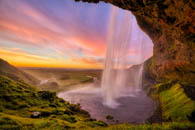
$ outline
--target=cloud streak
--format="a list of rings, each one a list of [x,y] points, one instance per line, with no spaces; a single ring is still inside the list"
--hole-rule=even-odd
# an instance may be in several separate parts
[[[78,67],[87,68],[85,67],[93,68],[97,67],[101,68],[103,65],[103,60],[105,55],[106,47],[107,28],[109,23],[110,5],[102,3],[98,4],[78,3],[68,0],[60,0],[56,1],[52,0],[16,0],[18,1],[1,0],[0,9],[1,14],[0,17],[0,57],[6,59],[10,61],[14,64],[18,66],[41,66],[64,67],[74,68]],[[4,43],[5,41],[11,43],[12,47],[9,46]],[[12,58],[15,54],[17,61]],[[40,51],[35,50],[35,48],[39,48]],[[19,48],[15,50],[10,48]],[[129,52],[133,54],[137,52]],[[35,65],[36,62],[40,64]],[[59,64],[55,64],[55,62]]]
[[[12,64],[18,67],[50,67],[65,68],[63,67],[70,68],[92,68],[92,69],[96,68],[100,68],[103,67],[96,62],[98,61],[94,61],[96,60],[92,58],[91,60],[90,58],[88,59],[86,58],[66,60],[62,59],[57,59],[49,57],[43,57],[25,52],[18,48],[14,48],[10,49],[0,48],[0,58],[2,58],[8,61]],[[79,66],[78,64],[79,62]]]

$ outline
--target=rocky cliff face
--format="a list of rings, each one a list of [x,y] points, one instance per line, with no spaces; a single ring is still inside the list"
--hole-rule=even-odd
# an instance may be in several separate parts
[[[149,37],[153,40],[154,46],[154,55],[152,60],[151,71],[154,77],[158,80],[167,80],[171,79],[174,80],[178,80],[182,82],[186,82],[191,84],[195,84],[195,24],[195,2],[192,0],[82,0],[84,2],[92,2],[97,3],[100,1],[108,2],[117,6],[124,9],[129,10],[135,15],[138,23],[141,29],[148,34]],[[79,2],[80,0],[74,0]]]

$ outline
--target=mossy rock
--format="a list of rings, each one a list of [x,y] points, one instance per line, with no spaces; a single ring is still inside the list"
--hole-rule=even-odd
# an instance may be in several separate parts
[[[39,91],[38,94],[39,95],[41,99],[47,100],[51,100],[51,101],[55,99],[56,95],[56,93],[55,92],[43,91]]]
[[[19,130],[21,126],[18,124],[19,123],[10,118],[6,117],[4,117],[0,116],[0,122],[1,126],[0,124],[0,129],[4,130],[8,129],[6,130],[10,129],[11,130],[11,129],[15,130]]]
[[[195,101],[188,97],[184,91],[184,89],[181,84],[173,82],[169,81],[171,82],[163,83],[156,84],[153,88],[152,87],[153,91],[151,95],[153,98],[159,100],[161,106],[162,112],[162,116],[163,120],[172,121],[193,121],[193,114],[195,110]]]
[[[178,121],[187,120],[188,120],[188,117],[190,117],[193,111],[194,113],[195,109],[195,101],[193,101],[189,98],[187,96],[184,92],[184,90],[181,86],[180,84],[176,84],[171,87],[171,88],[160,93],[159,95],[162,106],[163,113],[163,117],[168,120]]]
[[[63,114],[61,119],[67,121],[71,123],[76,123],[77,121],[74,116],[70,115],[68,115],[64,114],[64,116]]]

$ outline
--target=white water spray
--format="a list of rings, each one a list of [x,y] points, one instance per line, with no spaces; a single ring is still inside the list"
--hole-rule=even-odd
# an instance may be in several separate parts
[[[148,46],[152,42],[140,29],[137,24],[135,17],[128,11],[121,10],[113,6],[112,12],[110,16],[110,22],[108,30],[107,53],[106,55],[105,66],[102,78],[101,86],[100,88],[99,83],[83,84],[77,86],[71,86],[72,90],[70,90],[58,93],[58,96],[72,103],[77,103],[81,104],[81,107],[89,112],[92,118],[105,121],[105,122],[110,123],[106,118],[105,120],[105,115],[111,115],[121,123],[133,122],[136,123],[142,123],[151,116],[155,109],[154,104],[150,98],[146,96],[145,92],[141,90],[142,84],[142,77],[143,65],[139,65],[152,55],[148,55]],[[135,97],[128,97],[133,96]]]
[[[136,57],[134,57],[134,61],[137,61],[137,64],[143,62],[144,58],[142,53],[143,49],[143,43],[145,38],[147,38],[145,34],[141,31],[137,25],[135,17],[128,11],[125,11],[121,16],[121,13],[118,8],[114,7],[112,9],[112,14],[110,19],[110,23],[108,35],[107,48],[105,64],[103,73],[101,86],[103,94],[103,98],[104,100],[103,104],[109,107],[114,108],[118,106],[120,104],[115,100],[118,98],[125,96],[129,96],[133,94],[135,94],[135,92],[141,88],[142,84],[142,76],[143,66],[142,64],[140,68],[138,71],[135,76],[134,86],[128,86],[128,80],[129,82],[127,70],[130,66],[135,64],[129,63],[130,60],[129,57],[132,56],[132,53],[136,53]],[[137,47],[137,49],[132,50],[131,46],[133,46],[133,44],[140,47]]]

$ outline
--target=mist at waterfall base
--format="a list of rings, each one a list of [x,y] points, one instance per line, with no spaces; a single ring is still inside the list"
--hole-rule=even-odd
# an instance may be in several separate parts
[[[120,11],[117,7],[113,7],[112,10],[108,32],[107,49],[103,74],[102,77],[101,84],[95,83],[84,85],[77,86],[76,89],[59,93],[58,96],[73,103],[79,103],[83,109],[87,110],[93,118],[100,120],[106,121],[108,123],[116,123],[116,122],[110,121],[106,119],[106,115],[112,115],[117,122],[118,123],[122,123],[126,122],[133,123],[144,123],[147,118],[151,116],[154,110],[155,106],[154,102],[148,97],[142,89],[142,81],[143,63],[147,57],[143,54],[145,42],[151,42],[149,38],[142,32],[138,26],[135,18],[130,12],[126,11]],[[137,70],[131,70],[133,65],[138,65]],[[135,45],[132,49],[133,44],[136,44],[136,48]]]

